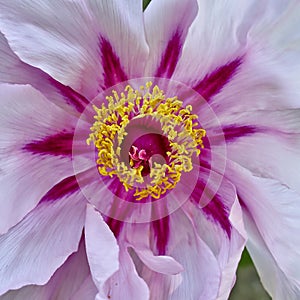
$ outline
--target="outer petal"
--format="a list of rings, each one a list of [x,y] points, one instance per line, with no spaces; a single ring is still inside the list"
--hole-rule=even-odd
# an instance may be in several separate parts
[[[270,112],[268,111],[252,113],[251,121],[247,121],[251,118],[241,115],[243,121],[236,122],[235,128],[246,128],[247,126],[253,128],[253,133],[237,135],[228,141],[228,157],[250,170],[258,176],[276,179],[285,184],[299,193],[300,193],[300,180],[298,171],[300,167],[300,141],[299,118],[299,110],[287,111]]]
[[[77,293],[77,289],[82,290],[84,285],[86,289],[87,278],[89,278],[89,267],[86,258],[84,243],[81,242],[79,248],[77,252],[72,254],[66,261],[53,275],[47,284],[42,286],[32,285],[24,287],[18,290],[10,291],[1,297],[0,298],[2,300],[7,300],[9,299],[20,300],[28,299],[37,300],[54,298],[57,299],[74,299],[74,293],[78,294]],[[95,298],[96,291],[93,296],[82,298],[83,299],[91,300]],[[94,286],[94,292],[96,289]]]
[[[217,299],[227,299],[235,280],[235,274],[243,250],[246,242],[246,235],[242,218],[242,211],[237,198],[236,190],[233,184],[224,177],[224,173],[217,173],[219,170],[207,172],[206,168],[202,167],[199,172],[201,180],[205,180],[206,184],[203,188],[199,181],[195,189],[199,191],[192,195],[193,204],[188,202],[184,205],[184,210],[191,220],[199,237],[207,244],[217,259],[221,272],[221,280]],[[203,150],[201,155],[203,166],[207,158],[207,151]],[[201,207],[202,200],[207,206]],[[217,161],[215,163],[219,166],[223,165]],[[213,187],[219,182],[217,189]],[[202,197],[198,205],[198,197]],[[205,196],[208,200],[204,199]]]
[[[193,228],[189,226],[188,221],[178,214],[177,219],[174,215],[172,227],[176,224],[181,224],[182,228],[176,230],[173,235],[174,243],[172,246],[172,256],[182,264],[185,270],[182,274],[183,279],[182,283],[172,294],[171,299],[208,299],[216,299],[220,282],[220,270],[215,258],[211,251],[203,241],[198,237]],[[181,240],[177,239],[176,235],[181,231]],[[198,280],[195,282],[195,277]]]
[[[0,181],[1,194],[0,199],[1,211],[0,232],[4,233],[24,217],[38,202],[47,191],[54,185],[74,172],[71,162],[72,156],[72,138],[67,141],[63,140],[64,133],[69,133],[69,138],[72,134],[73,126],[75,126],[75,119],[54,105],[49,102],[38,92],[29,86],[0,85],[1,110],[0,117],[0,158],[1,162]],[[46,141],[49,136],[55,137],[46,142],[43,148],[46,152],[39,152],[39,141]],[[81,165],[82,169],[87,167],[85,159]],[[70,152],[68,156],[65,152],[64,144]],[[56,134],[61,134],[60,139]],[[59,143],[61,143],[62,148],[59,148]],[[20,199],[20,194],[23,199]]]
[[[133,263],[126,249],[122,248],[119,253],[119,248],[113,235],[99,213],[90,205],[87,206],[86,223],[86,237],[87,253],[93,279],[99,291],[96,299],[105,299],[109,298],[116,299],[148,299],[148,289],[145,283],[137,274]]]
[[[27,215],[23,220],[5,234],[0,237],[0,277],[6,279],[1,281],[0,286],[0,295],[11,289],[16,289],[29,284],[45,284],[50,278],[57,268],[62,265],[69,255],[77,250],[83,227],[84,221],[84,212],[85,204],[80,193],[60,200],[55,202],[44,202]]]
[[[87,255],[93,279],[99,291],[100,295],[104,297],[103,286],[106,281],[111,276],[118,270],[119,266],[118,256],[119,252],[119,248],[115,239],[112,233],[107,225],[103,220],[100,214],[88,203],[86,213],[86,218],[85,231]]]
[[[167,1],[152,0],[144,13],[145,19],[145,26],[146,36],[150,49],[150,53],[147,62],[146,73],[150,76],[171,77],[181,53],[182,47],[189,27],[196,15],[198,7],[195,0],[182,1],[166,0]],[[177,19],[178,12],[180,12],[181,17]]]
[[[145,300],[149,299],[149,290],[147,285],[143,279],[138,275],[134,264],[126,248],[120,248],[120,257],[119,255],[120,263],[120,267],[118,271],[106,282],[105,287],[105,294],[113,299],[129,299],[136,300],[145,299]],[[105,298],[98,298],[101,299],[107,299]]]
[[[299,225],[300,213],[300,196],[296,193],[274,180],[259,178],[252,175],[247,171],[231,163],[230,168],[232,170],[228,174],[237,186],[237,190],[239,197],[242,201],[246,219],[246,228],[249,232],[249,250],[260,274],[264,285],[274,299],[298,299],[300,295],[300,274],[299,259],[300,251]]]
[[[71,87],[89,97],[94,97],[99,90],[99,83],[103,81],[103,72],[107,71],[102,69],[101,55],[106,55],[100,49],[101,37],[109,40],[120,57],[126,71],[132,76],[137,76],[142,68],[144,59],[147,54],[147,47],[144,36],[142,18],[142,3],[138,1],[99,1],[95,0],[83,1],[70,1],[66,0],[54,1],[23,1],[15,0],[10,2],[0,1],[1,15],[0,28],[9,41],[11,47],[23,61],[43,70],[62,83]]]
[[[299,63],[294,63],[299,61],[299,30],[298,32],[300,6],[298,1],[221,1],[211,1],[199,0],[199,13],[189,31],[182,56],[174,75],[174,79],[188,83],[210,100],[215,112],[230,111],[248,111],[260,108],[274,108],[299,107]],[[202,82],[210,84],[210,89],[204,89]],[[244,101],[236,101],[240,98]]]

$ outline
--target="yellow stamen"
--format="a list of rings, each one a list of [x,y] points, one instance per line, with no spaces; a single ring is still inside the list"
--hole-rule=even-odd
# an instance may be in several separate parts
[[[137,201],[145,198],[149,196],[158,199],[168,191],[174,188],[180,180],[182,172],[189,172],[193,169],[192,162],[192,155],[200,155],[200,148],[204,148],[202,140],[206,133],[204,129],[200,128],[198,123],[196,122],[197,116],[191,113],[193,106],[189,105],[183,108],[182,103],[177,97],[167,98],[162,90],[158,86],[154,86],[151,92],[152,82],[147,82],[145,87],[141,85],[140,90],[134,90],[129,84],[120,95],[115,91],[112,92],[113,96],[106,97],[107,105],[102,104],[101,108],[93,106],[96,113],[94,123],[91,128],[91,132],[87,141],[88,146],[93,143],[98,151],[98,157],[97,162],[99,173],[104,176],[117,176],[123,184],[126,191],[135,190],[134,196]],[[121,145],[124,139],[127,134],[126,127],[132,119],[142,118],[150,116],[161,124],[162,133],[168,138],[171,150],[166,153],[168,160],[165,164],[161,164],[154,162],[150,169],[150,179],[146,184],[142,174],[143,164],[134,169],[131,161],[127,166],[121,159]],[[145,187],[140,185],[144,183]]]

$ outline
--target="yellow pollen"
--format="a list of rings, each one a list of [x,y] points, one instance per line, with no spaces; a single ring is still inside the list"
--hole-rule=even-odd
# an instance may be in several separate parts
[[[92,142],[98,150],[98,155],[97,164],[99,173],[104,176],[117,176],[122,183],[126,191],[134,190],[135,200],[139,201],[150,196],[157,200],[168,191],[174,188],[180,180],[182,172],[189,172],[193,169],[192,158],[194,154],[198,156],[203,146],[203,138],[206,134],[205,130],[199,127],[199,123],[196,122],[197,116],[192,113],[192,105],[183,106],[183,102],[176,97],[167,98],[162,90],[156,84],[152,89],[152,82],[147,82],[145,86],[141,86],[139,90],[134,90],[130,85],[126,85],[125,91],[119,94],[115,91],[111,92],[114,95],[106,97],[107,105],[102,104],[100,108],[93,106],[96,113],[94,123],[90,129],[91,131],[87,140],[89,146]],[[127,134],[126,127],[133,119],[150,117],[160,123],[162,132],[168,139],[171,150],[166,153],[167,161],[163,164],[155,162],[150,165],[150,179],[146,181],[142,174],[143,168],[142,164],[135,168],[133,166],[133,160],[128,164],[121,160],[121,153],[122,143]]]

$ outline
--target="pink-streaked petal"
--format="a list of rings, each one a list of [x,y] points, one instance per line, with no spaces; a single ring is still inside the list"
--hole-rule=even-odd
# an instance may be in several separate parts
[[[238,71],[240,66],[243,62],[243,58],[238,57],[223,65],[219,66],[213,70],[209,73],[205,75],[206,76],[193,85],[193,89],[199,93],[206,101],[210,102],[211,98],[221,92],[224,87],[228,84]]]
[[[134,264],[126,248],[121,248],[119,257],[120,261],[120,267],[118,271],[106,282],[104,289],[105,294],[106,298],[98,298],[101,299],[105,299],[109,298],[114,299],[129,299],[136,300],[145,299],[149,299],[149,290],[147,285],[143,279],[139,276],[137,272]]]
[[[90,11],[92,11],[95,16],[99,31],[101,36],[110,42],[112,48],[118,56],[126,74],[131,78],[139,77],[143,75],[144,68],[148,53],[148,47],[145,36],[144,27],[144,23],[142,7],[142,2],[138,0],[112,1],[87,0]]]
[[[271,110],[276,109],[299,108],[300,104],[299,99],[300,91],[298,82],[300,73],[299,60],[300,47],[298,42],[299,38],[299,32],[295,29],[300,25],[299,21],[300,5],[298,1],[291,1],[281,2],[283,6],[276,6],[280,1],[275,4],[269,2],[272,6],[266,9],[263,18],[258,22],[254,23],[248,35],[247,55],[239,73],[226,88],[223,93],[217,96],[214,104],[217,110],[229,115],[233,113],[265,109]],[[240,98],[244,101],[235,101]],[[226,111],[223,109],[226,105]]]
[[[220,3],[213,1],[198,0],[198,4],[199,8],[197,16],[191,26],[187,36],[181,59],[175,71],[174,78],[188,83],[192,86],[196,86],[205,81],[212,82],[209,78],[214,79],[221,79],[222,74],[221,67],[226,69],[225,75],[230,74],[239,64],[237,59],[242,57],[244,54],[243,46],[245,42],[244,34],[246,35],[250,25],[249,23],[254,16],[260,17],[261,4],[259,8],[256,1],[250,1],[243,3],[239,1],[224,1]],[[242,31],[238,35],[236,31]],[[210,88],[213,85],[209,84]]]
[[[104,90],[120,82],[122,82],[128,80],[128,77],[124,70],[119,57],[117,55],[112,47],[111,43],[106,39],[100,35],[99,39],[99,43],[101,51],[101,62],[103,66],[103,82],[100,87]]]
[[[108,226],[104,221],[100,213],[95,210],[94,207],[88,204],[86,210],[85,237],[86,247],[88,260],[90,267],[92,276],[100,294],[102,297],[104,292],[103,288],[104,284],[119,268],[119,248],[117,244],[116,240],[113,234],[110,230]]]
[[[170,231],[169,216],[167,216],[160,219],[151,222],[153,232],[156,243],[156,247],[159,255],[164,255],[166,254],[166,250],[169,239]]]
[[[219,173],[219,170],[214,170],[214,165],[210,160],[210,150],[204,148],[201,154],[201,160],[198,180],[190,197],[191,202],[197,207],[201,208],[202,213],[213,222],[218,224],[230,239],[232,227],[229,219],[230,211],[230,207],[232,206],[232,202],[228,199],[227,194],[232,196],[228,198],[234,199],[236,195],[233,187],[228,182],[224,182],[223,175]]]
[[[61,299],[74,299],[74,294],[77,294],[79,288],[87,287],[87,278],[90,278],[89,267],[86,258],[84,243],[81,241],[78,251],[69,256],[65,263],[57,270],[46,284],[41,286],[35,285],[29,285],[17,290],[10,291],[1,296],[1,300],[6,300],[10,299],[19,300],[29,299],[34,300],[48,299],[52,298]],[[90,300],[95,299],[96,292],[95,292],[93,297],[80,298]]]
[[[82,188],[89,185],[93,174],[92,169],[87,170],[68,177],[59,182],[50,189],[48,190],[46,194],[44,194],[39,203],[48,202],[54,202],[58,200],[58,202],[61,198],[75,194],[79,192],[82,192]],[[81,185],[77,184],[79,179],[80,179]],[[83,195],[83,197],[87,198]]]
[[[249,249],[256,264],[262,280],[266,288],[274,299],[282,299],[283,292],[290,296],[289,299],[295,299],[299,298],[300,292],[300,269],[298,261],[300,244],[299,233],[299,215],[300,195],[292,190],[281,184],[276,180],[261,178],[254,176],[248,171],[235,164],[230,163],[230,168],[227,174],[237,187],[238,196],[243,206],[246,218],[246,230],[249,230]]]
[[[260,128],[254,125],[251,126],[251,125],[240,126],[236,125],[231,125],[227,126],[224,126],[222,129],[222,133],[224,136],[225,141],[229,143],[241,137],[248,136],[253,134],[262,130],[262,128]]]
[[[299,100],[300,90],[296,84],[299,80],[299,65],[296,58],[286,62],[291,55],[287,53],[283,54],[273,53],[271,48],[266,54],[259,49],[254,48],[247,55],[244,62],[240,68],[238,73],[224,88],[220,94],[216,95],[214,99],[210,103],[215,112],[221,117],[224,113],[224,118],[229,119],[232,114],[242,113],[246,112],[250,113],[259,110],[281,110],[295,108],[299,108],[300,104]],[[237,100],[242,98],[242,102]]]
[[[217,260],[222,273],[220,287],[218,294],[218,299],[227,299],[235,280],[235,274],[243,250],[246,242],[246,235],[242,220],[242,212],[238,201],[235,187],[225,178],[223,174],[219,174],[220,178],[217,178],[215,173],[213,179],[205,176],[204,167],[199,173],[208,181],[202,190],[206,197],[210,197],[211,201],[203,208],[197,207],[198,206],[195,198],[184,206],[185,211],[191,219],[198,234],[209,247],[214,254]],[[213,186],[219,181],[219,185],[215,195],[213,191],[216,190]],[[204,198],[198,191],[198,197]],[[208,201],[204,199],[204,204]]]
[[[100,36],[110,41],[110,43],[122,62],[126,73],[133,77],[140,76],[148,53],[148,49],[144,35],[142,12],[142,3],[138,1],[97,1],[93,0],[85,1],[70,1],[64,0],[59,3],[50,2],[44,3],[37,1],[23,1],[15,0],[8,3],[4,1],[0,1],[1,13],[1,30],[7,38],[13,50],[23,61],[41,69],[63,84],[71,87],[89,98],[96,96],[101,89],[100,84],[103,80],[103,76],[106,71],[102,65],[101,57]],[[135,45],[130,47],[127,45]]]
[[[206,214],[204,213],[195,212],[195,208],[191,205],[187,205],[185,209],[194,224],[196,232],[211,250],[216,258],[221,272],[220,286],[218,292],[218,299],[228,299],[230,293],[235,281],[236,272],[246,241],[246,235],[243,224],[241,208],[237,199],[232,203],[233,198],[228,198],[231,196],[231,192],[226,194],[223,187],[223,198],[225,202],[229,200],[232,204],[230,214],[228,217],[232,227],[229,237],[220,225],[211,218],[207,218]]]
[[[218,145],[223,146],[225,140],[227,143],[227,157],[245,167],[258,176],[276,179],[299,192],[300,194],[300,179],[298,175],[298,170],[300,167],[300,151],[300,109],[286,109],[284,110],[255,110],[251,112],[243,112],[220,115],[220,121],[223,125],[223,131],[217,132],[212,131],[215,136],[212,140],[215,145],[215,152],[219,152]]]
[[[250,111],[257,109],[299,107],[299,62],[299,44],[296,43],[300,33],[296,30],[298,26],[300,5],[297,1],[289,1],[261,2],[255,0],[246,2],[234,1],[224,1],[220,4],[216,1],[199,0],[199,12],[189,31],[182,56],[173,76],[174,79],[185,82],[194,87],[201,87],[199,91],[207,97],[214,110],[219,114],[240,111]],[[222,89],[213,86],[223,80]],[[208,87],[203,83],[209,83]],[[280,41],[284,37],[284,42]]]
[[[235,280],[235,275],[238,264],[247,239],[242,219],[242,212],[238,201],[236,189],[229,179],[224,176],[226,169],[222,162],[224,158],[214,152],[214,160],[211,159],[211,154],[209,149],[202,149],[200,156],[201,159],[200,164],[199,179],[191,196],[191,201],[185,203],[183,209],[192,222],[196,232],[211,250],[217,259],[221,272],[221,281],[217,299],[227,299]]]
[[[212,300],[217,298],[218,291],[220,283],[221,272],[216,259],[214,255],[207,245],[202,241],[196,233],[195,229],[189,219],[185,216],[183,212],[178,210],[170,216],[170,225],[173,230],[171,231],[167,254],[177,260],[184,268],[183,272],[177,275],[167,275],[156,273],[145,267],[141,268],[141,274],[149,286],[151,293],[150,299],[199,299]]]
[[[1,134],[0,135],[0,156],[1,162],[0,185],[1,193],[0,228],[0,232],[3,233],[18,222],[37,204],[44,194],[55,184],[74,173],[72,162],[72,157],[63,155],[58,158],[51,155],[40,155],[24,149],[27,145],[38,139],[45,139],[65,130],[72,131],[76,123],[76,119],[66,113],[55,105],[49,102],[38,92],[29,86],[0,84],[0,99],[1,104],[0,121]],[[88,162],[84,159],[80,160],[80,166],[84,169],[88,166]],[[23,200],[19,197],[22,196]]]
[[[150,51],[145,73],[152,76],[171,78],[181,53],[184,41],[189,27],[196,15],[198,7],[195,0],[181,1],[176,1],[168,0],[166,1],[152,0],[144,13],[145,19],[145,28],[147,41],[149,45]],[[181,12],[181,18],[174,17],[179,11]]]
[[[35,140],[27,144],[22,148],[27,151],[35,154],[46,155],[48,154],[57,156],[61,155],[65,156],[69,156],[72,155],[72,145],[74,132],[60,132],[59,133],[49,136],[42,140]]]
[[[13,227],[5,234],[0,236],[0,276],[7,279],[0,282],[0,295],[11,289],[16,289],[29,284],[45,284],[53,274],[65,261],[70,254],[77,250],[81,235],[84,223],[85,201],[80,193],[60,200],[54,203],[43,203],[30,212],[22,221]]]
[[[150,245],[150,239],[148,234],[152,228],[150,224],[126,224],[124,230],[124,238],[128,244],[132,247],[138,256],[141,261],[150,269],[155,272],[172,275],[177,274],[183,271],[182,266],[173,258],[169,256],[165,255],[154,255]]]
[[[11,49],[8,44],[6,39],[0,31],[0,65],[4,67],[0,69],[0,82],[16,84],[29,84],[44,94],[48,100],[62,107],[69,112],[76,115],[84,110],[89,101],[71,88],[60,83],[44,72],[21,61]]]

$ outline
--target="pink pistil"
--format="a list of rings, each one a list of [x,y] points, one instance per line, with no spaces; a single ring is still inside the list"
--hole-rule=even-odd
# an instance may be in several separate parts
[[[141,164],[147,162],[148,160],[147,154],[145,150],[144,149],[138,150],[139,149],[135,146],[132,146],[133,152],[134,153],[129,152],[129,155],[132,160],[134,164],[132,167],[134,168],[138,168]]]

